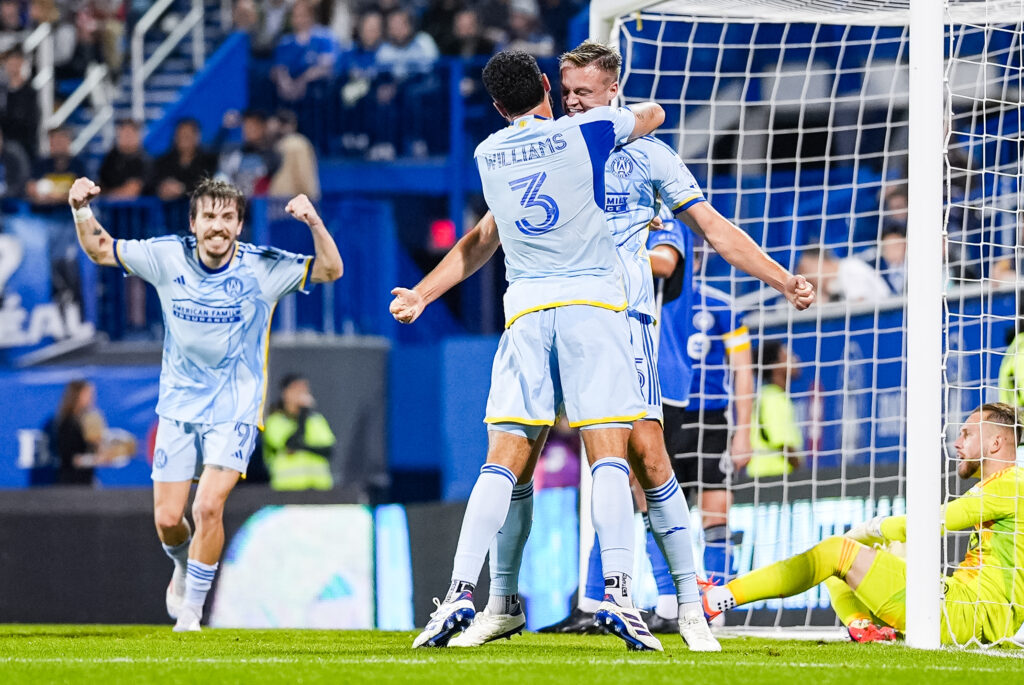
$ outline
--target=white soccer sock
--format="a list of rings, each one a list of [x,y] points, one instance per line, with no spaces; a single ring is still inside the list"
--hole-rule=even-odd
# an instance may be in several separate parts
[[[191,536],[186,540],[178,545],[172,546],[161,543],[166,555],[171,558],[180,576],[178,580],[181,584],[181,587],[175,586],[175,592],[179,594],[184,591],[184,586],[187,575],[188,559],[188,553],[191,542]]]
[[[532,481],[525,484],[517,485],[512,490],[510,506],[503,525],[491,544],[489,561],[490,567],[490,600],[488,605],[494,613],[509,613],[510,603],[507,598],[518,594],[518,580],[523,554],[532,525],[533,509],[533,485]],[[517,597],[511,604],[518,603]]]
[[[660,617],[671,620],[678,618],[680,605],[677,602],[676,596],[672,595],[659,595],[655,609],[655,613]]]
[[[200,612],[205,603],[207,595],[210,589],[218,567],[218,563],[209,565],[190,558],[187,563],[187,573],[185,603],[199,608]]]
[[[620,606],[632,607],[629,579],[633,566],[634,527],[633,506],[628,477],[629,471],[626,460],[619,457],[606,457],[595,461],[591,468],[593,480],[592,489],[592,517],[601,548],[601,558],[607,594],[611,595]]]
[[[600,605],[600,601],[584,596],[579,599],[577,606],[580,610],[587,613],[595,613]]]
[[[504,523],[509,509],[512,492],[516,482],[516,476],[506,467],[496,464],[484,464],[472,491],[464,516],[453,566],[452,582],[467,582],[475,585],[479,577],[485,555],[492,541]]]
[[[690,535],[690,522],[688,506],[674,476],[661,485],[644,491],[647,501],[650,526],[655,538],[667,561],[676,589],[678,604],[684,604],[700,602],[700,595],[696,580],[696,574]]]

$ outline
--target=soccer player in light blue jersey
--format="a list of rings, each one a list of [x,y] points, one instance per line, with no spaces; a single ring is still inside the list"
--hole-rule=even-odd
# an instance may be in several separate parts
[[[647,226],[664,203],[692,229],[702,234],[728,261],[781,291],[796,308],[805,309],[814,301],[813,289],[802,276],[794,276],[765,254],[744,232],[709,207],[688,170],[669,147],[648,136],[616,149],[605,166],[605,207],[626,281],[634,346],[628,355],[646,389],[659,385],[653,348],[654,301],[652,275],[668,276],[680,265],[680,251],[665,244],[648,253],[645,247]],[[688,534],[677,534],[689,528],[687,506],[677,486],[662,435],[660,398],[652,391],[646,401],[649,420],[635,422],[629,444],[630,464],[648,496],[649,519],[660,544],[665,547],[682,609],[680,632],[692,649],[718,649],[708,631],[698,604],[693,562]],[[522,628],[517,593],[517,575],[532,516],[532,471],[547,431],[540,434],[526,467],[517,482],[512,504],[497,544],[491,549],[491,598],[478,623],[451,644],[471,647]],[[489,213],[457,244],[436,269],[412,290],[396,289],[392,312],[399,321],[412,322],[427,305],[487,262],[503,239]],[[567,114],[587,117],[591,110],[606,107],[617,98],[620,57],[612,48],[588,41],[562,58],[563,105]]]
[[[69,196],[80,245],[94,264],[119,267],[153,285],[159,297],[166,330],[157,411],[159,418],[153,466],[155,524],[160,539],[175,568],[166,596],[168,613],[177,620],[174,631],[197,631],[224,544],[223,511],[227,497],[246,470],[262,420],[270,323],[274,307],[284,295],[305,289],[307,282],[329,282],[341,277],[343,264],[335,243],[308,198],[299,194],[288,203],[285,210],[309,227],[315,244],[315,258],[239,242],[246,202],[240,190],[225,182],[206,180],[191,194],[190,237],[169,236],[144,240],[114,240],[93,215],[88,203],[101,191],[89,178],[79,178],[73,183]],[[192,510],[196,528],[193,535],[184,516],[194,475],[202,468]]]
[[[643,103],[628,111],[600,107],[579,118],[552,120],[548,81],[530,54],[508,50],[492,57],[483,71],[483,83],[509,126],[480,143],[475,154],[486,200],[493,212],[497,233],[505,250],[508,287],[504,298],[506,325],[494,362],[485,420],[489,430],[489,453],[467,505],[448,594],[412,646],[445,646],[453,635],[469,626],[475,613],[472,596],[487,551],[506,518],[511,501],[525,495],[514,490],[542,431],[554,423],[558,405],[564,403],[568,421],[581,430],[594,477],[593,518],[601,537],[606,593],[598,611],[609,627],[633,649],[661,650],[661,644],[648,630],[631,598],[633,532],[626,452],[631,423],[646,414],[628,347],[627,302],[612,238],[604,220],[604,166],[613,148],[653,131],[663,121],[664,111],[654,103]],[[407,304],[415,307],[416,293],[397,289],[392,310],[401,321]]]

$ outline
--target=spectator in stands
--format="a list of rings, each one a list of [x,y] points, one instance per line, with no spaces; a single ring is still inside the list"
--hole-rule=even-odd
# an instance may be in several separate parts
[[[292,0],[267,0],[260,3],[262,14],[259,30],[255,33],[251,46],[254,55],[258,57],[270,57],[284,34],[292,4]],[[247,2],[250,0],[240,0],[240,2]]]
[[[0,198],[20,198],[24,196],[25,186],[29,178],[31,166],[27,156],[16,142],[5,142],[1,133],[0,136]]]
[[[7,52],[19,46],[27,35],[28,31],[21,10],[20,2],[16,0],[0,0],[0,52]]]
[[[804,441],[802,433],[796,421],[796,410],[788,394],[789,382],[800,377],[799,359],[779,340],[769,340],[762,343],[760,359],[762,383],[754,406],[751,427],[751,439],[752,455],[746,467],[746,474],[753,478],[786,475],[801,465]]]
[[[881,275],[863,260],[856,257],[837,258],[831,251],[813,248],[804,251],[798,261],[797,272],[805,275],[806,279],[813,284],[823,301],[864,301],[873,302],[891,295],[891,290]]]
[[[992,265],[990,275],[993,280],[1014,283],[1019,283],[1024,273],[1024,215],[1018,219],[1018,224],[1016,232],[1016,244],[1006,249],[1003,255]],[[951,245],[947,241],[947,253],[948,261],[952,263],[952,251],[958,247],[956,244]]]
[[[98,35],[103,59],[114,75],[119,74],[123,65],[125,28],[124,15],[124,0],[92,0],[83,11],[88,11],[96,19],[98,26]]]
[[[316,156],[313,146],[309,139],[297,132],[290,132],[282,136],[275,146],[281,161],[280,167],[270,180],[269,195],[273,197],[292,197],[301,193],[315,201],[320,198],[320,188]]]
[[[375,113],[375,79],[377,75],[377,53],[384,40],[384,17],[378,10],[370,10],[360,16],[357,27],[356,40],[351,50],[345,53],[339,63],[342,85],[340,90],[342,106],[342,147],[348,152],[363,153],[369,148]]]
[[[3,63],[5,78],[4,88],[0,92],[0,127],[6,140],[16,142],[32,160],[38,156],[39,123],[41,119],[37,93],[30,83],[30,69],[24,54],[19,46],[10,50],[3,55]]]
[[[201,131],[199,122],[193,118],[185,118],[177,121],[172,148],[156,160],[154,171],[156,194],[164,201],[178,200],[190,194],[202,179],[212,177],[217,168],[217,158],[201,147]]]
[[[79,11],[74,17],[74,35],[73,40],[69,41],[71,52],[62,56],[55,56],[55,79],[60,80],[80,80],[84,78],[87,68],[92,64],[97,64],[104,61],[99,31],[100,27],[94,15],[87,11]]]
[[[472,8],[466,8],[457,12],[453,18],[452,29],[446,40],[442,41],[440,45],[441,53],[447,56],[453,56],[465,59],[482,56],[489,56],[495,51],[495,43],[485,36],[481,27],[477,11]]]
[[[140,122],[130,119],[122,119],[117,122],[115,147],[104,157],[99,172],[99,184],[105,196],[120,199],[130,199],[140,197],[148,188],[152,178],[152,161],[142,146],[142,126]]]
[[[97,455],[102,438],[102,421],[96,422],[95,388],[89,381],[75,380],[67,384],[58,409],[48,430],[55,442],[55,451],[59,458],[57,484],[92,484]]]
[[[539,58],[555,55],[555,45],[553,37],[545,30],[542,24],[537,0],[511,0],[509,7],[508,24],[509,32],[508,41],[501,49],[506,50],[520,50]]]
[[[316,24],[312,8],[307,0],[296,0],[291,12],[292,33],[283,37],[276,47],[271,77],[276,85],[279,97],[285,101],[292,102],[304,99],[311,85],[324,83],[333,73],[339,49],[336,39],[326,27]]]
[[[252,197],[266,194],[270,178],[276,171],[280,164],[280,160],[269,139],[267,128],[267,117],[263,112],[256,110],[248,110],[242,116],[242,143],[227,145],[222,149],[219,160],[217,175],[228,181],[237,187],[247,196]],[[226,120],[231,113],[225,115]]]
[[[384,17],[379,11],[371,10],[360,15],[358,22],[355,42],[351,49],[346,52],[339,61],[339,72],[347,76],[350,83],[355,79],[370,79],[376,71],[377,59],[377,53],[383,42],[384,36]]]
[[[884,229],[879,246],[878,255],[878,271],[890,288],[892,293],[896,295],[904,294],[906,286],[907,270],[906,257],[907,245],[905,228],[895,224],[891,224]]]
[[[72,131],[67,127],[58,127],[48,131],[49,153],[36,161],[33,168],[32,175],[26,186],[26,192],[29,200],[40,205],[58,204],[62,206],[67,200],[68,193],[75,178],[86,175],[85,165],[71,154],[71,149],[73,140]]]
[[[336,439],[325,417],[314,410],[316,403],[307,379],[297,374],[289,374],[282,380],[280,397],[266,421],[263,436],[263,457],[270,474],[271,487],[277,490],[330,490],[334,485],[329,462]]]
[[[386,40],[377,51],[377,63],[382,69],[390,72],[395,78],[400,80],[411,74],[424,74],[430,71],[439,55],[437,45],[429,34],[416,30],[411,12],[403,7],[390,12],[386,20]]]
[[[433,38],[439,47],[452,41],[453,35],[453,25],[455,17],[459,12],[467,8],[468,4],[462,0],[432,0],[421,15],[421,28]],[[442,53],[445,54],[442,46]]]

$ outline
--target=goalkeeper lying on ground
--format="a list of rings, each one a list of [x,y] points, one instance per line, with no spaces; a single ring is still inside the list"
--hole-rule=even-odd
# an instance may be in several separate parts
[[[982,481],[944,508],[945,530],[976,529],[964,559],[951,577],[945,578],[941,633],[942,642],[963,644],[974,638],[984,643],[1012,637],[1024,621],[1024,470],[1014,465],[1022,428],[1014,408],[1004,403],[984,404],[968,417],[954,445],[958,459],[957,474],[962,479],[977,477]],[[884,626],[903,632],[905,625],[906,564],[902,558],[877,546],[906,540],[906,516],[879,517],[852,529],[845,537],[830,537],[801,554],[741,576],[722,587],[705,586],[704,609],[711,617],[738,605],[776,597],[789,597],[827,580],[835,610],[844,624],[866,627],[867,631],[850,630],[854,639],[892,639],[895,634]],[[872,631],[868,619],[884,627]]]

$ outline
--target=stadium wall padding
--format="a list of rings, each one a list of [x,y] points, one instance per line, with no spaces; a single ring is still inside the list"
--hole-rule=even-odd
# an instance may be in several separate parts
[[[127,429],[138,441],[138,452],[126,468],[98,468],[96,477],[102,486],[150,486],[146,436],[156,419],[161,350],[160,343],[120,345],[100,345],[81,351],[51,366],[0,372],[0,488],[20,488],[30,486],[34,473],[17,467],[19,429],[41,429],[45,421],[55,412],[65,385],[76,377],[93,381],[97,389],[97,406],[104,412],[109,426]],[[364,500],[377,499],[388,486],[387,459],[388,365],[389,343],[382,338],[354,337],[305,341],[275,337],[271,339],[267,401],[267,411],[277,398],[280,379],[288,373],[300,373],[309,378],[312,392],[338,439],[331,462],[337,484],[354,486],[364,492]]]
[[[152,125],[144,140],[147,151],[154,156],[162,154],[171,146],[176,121],[188,117],[194,118],[200,122],[203,144],[211,145],[221,128],[223,115],[229,110],[243,110],[249,101],[248,85],[249,39],[246,33],[239,31],[228,36],[195,77],[190,85],[183,89],[177,101],[171,104],[160,119]]]

